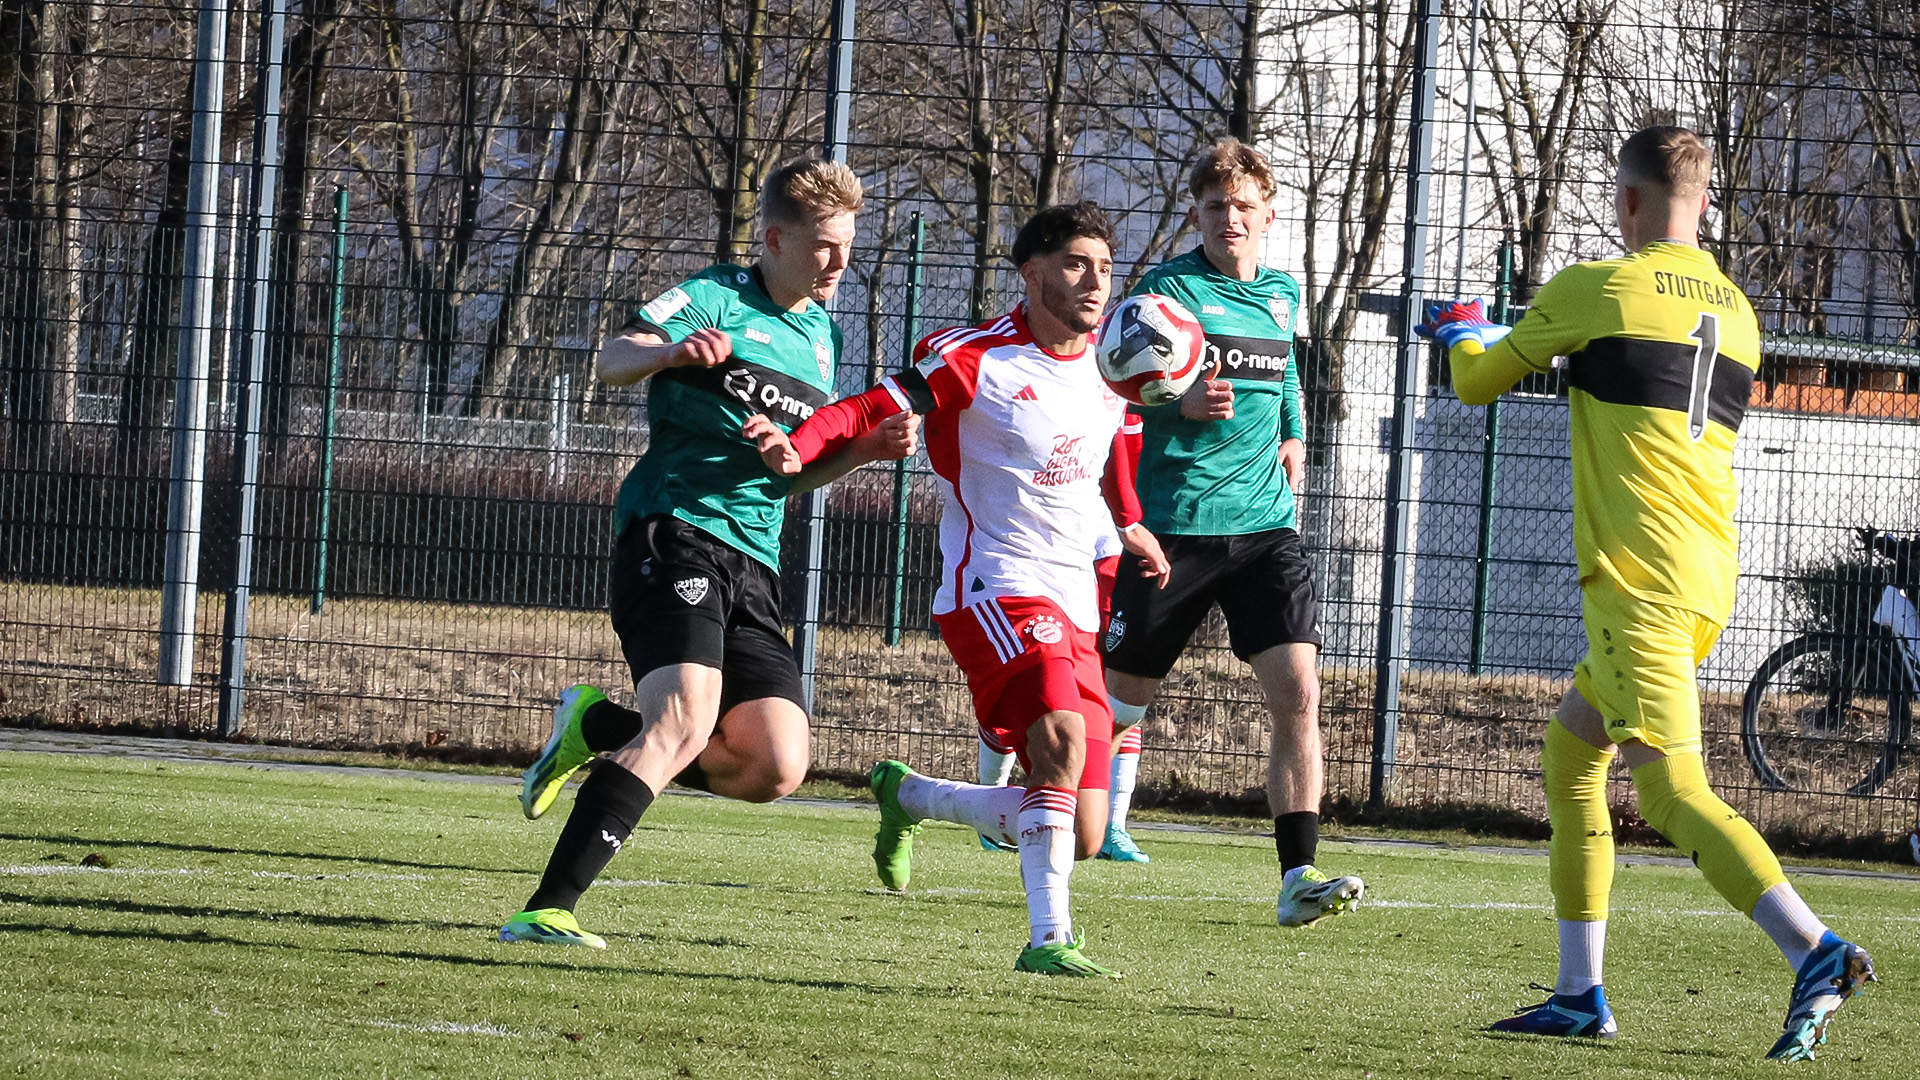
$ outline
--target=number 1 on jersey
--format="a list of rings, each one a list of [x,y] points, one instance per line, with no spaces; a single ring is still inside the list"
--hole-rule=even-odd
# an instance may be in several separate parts
[[[1689,383],[1689,430],[1691,441],[1699,443],[1707,427],[1710,397],[1719,339],[1718,320],[1716,315],[1702,311],[1697,325],[1688,337],[1697,343]]]

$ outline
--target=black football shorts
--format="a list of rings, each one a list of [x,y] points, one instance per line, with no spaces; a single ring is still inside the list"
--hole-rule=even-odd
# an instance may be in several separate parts
[[[1166,589],[1140,574],[1141,560],[1131,553],[1123,558],[1114,592],[1111,622],[1101,639],[1104,663],[1110,671],[1146,678],[1164,678],[1216,602],[1226,619],[1232,651],[1243,661],[1279,644],[1306,643],[1318,647],[1322,642],[1317,623],[1317,599],[1302,539],[1294,529],[1284,528],[1237,536],[1159,536],[1172,570]]]

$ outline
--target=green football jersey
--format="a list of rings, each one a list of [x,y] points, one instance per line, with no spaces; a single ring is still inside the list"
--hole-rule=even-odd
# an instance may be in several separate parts
[[[1305,437],[1300,391],[1292,350],[1300,290],[1290,275],[1262,266],[1250,283],[1221,273],[1198,248],[1149,270],[1132,292],[1169,296],[1188,308],[1204,328],[1208,344],[1202,371],[1220,363],[1220,378],[1231,381],[1235,395],[1233,418],[1198,422],[1181,416],[1179,403],[1133,409],[1142,418],[1142,441],[1136,483],[1147,528],[1159,534],[1225,536],[1296,527],[1295,499],[1278,454],[1282,440]]]
[[[739,430],[752,415],[762,413],[789,432],[829,400],[842,337],[825,311],[814,303],[795,313],[778,307],[767,295],[758,269],[721,264],[667,290],[640,308],[629,323],[677,342],[702,328],[716,328],[730,335],[732,356],[714,368],[671,368],[652,376],[647,399],[650,445],[622,483],[616,509],[616,531],[638,518],[668,512],[778,570],[781,527],[793,478],[774,475]]]

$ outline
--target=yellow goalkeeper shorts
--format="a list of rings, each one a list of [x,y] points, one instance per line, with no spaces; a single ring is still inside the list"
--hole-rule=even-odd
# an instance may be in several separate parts
[[[1583,619],[1590,649],[1575,667],[1575,690],[1605,718],[1607,736],[1616,744],[1636,739],[1665,754],[1702,752],[1701,711],[1696,672],[1715,644],[1723,626],[1691,610],[1645,601],[1603,583],[1583,587]]]

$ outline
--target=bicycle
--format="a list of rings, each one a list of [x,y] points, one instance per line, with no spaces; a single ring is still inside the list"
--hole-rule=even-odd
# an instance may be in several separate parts
[[[1901,584],[1886,584],[1866,626],[1856,631],[1811,631],[1780,646],[1762,662],[1750,680],[1742,702],[1742,745],[1749,764],[1765,788],[1785,790],[1832,790],[1844,783],[1847,795],[1868,795],[1883,785],[1908,750],[1915,694],[1920,688],[1920,613]],[[1861,529],[1861,538],[1870,552],[1886,553],[1874,545],[1875,532]]]

